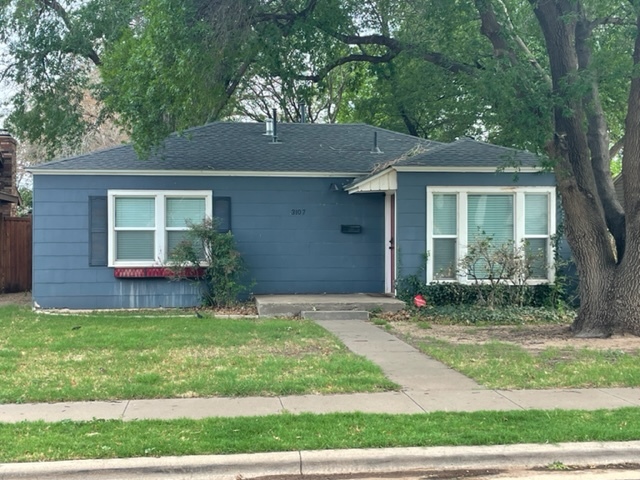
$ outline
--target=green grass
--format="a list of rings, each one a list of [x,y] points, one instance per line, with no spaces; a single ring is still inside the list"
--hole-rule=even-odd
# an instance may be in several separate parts
[[[351,353],[333,336],[312,322],[300,320],[268,319],[231,319],[197,318],[192,314],[178,316],[175,312],[115,313],[64,316],[36,314],[25,308],[0,307],[0,376],[0,403],[212,396],[280,395],[314,393],[370,392],[398,388],[386,379],[377,365]]]
[[[481,445],[599,441],[627,441],[640,439],[640,408],[591,411],[527,411],[452,413],[439,412],[416,415],[375,415],[369,414],[289,415],[243,418],[212,418],[201,420],[142,421],[124,422],[115,420],[82,422],[0,424],[0,462],[36,461],[72,459],[243,453],[302,450],[459,445]]]
[[[472,378],[486,387],[496,389],[529,389],[576,388],[633,387],[640,386],[640,354],[611,350],[601,351],[586,349],[564,348],[547,348],[537,353],[530,352],[519,346],[501,342],[492,342],[485,344],[454,344],[432,338],[417,344],[421,351]]]
[[[549,324],[564,324],[571,323],[575,317],[575,311],[568,309],[556,309],[544,307],[526,307],[508,306],[492,308],[475,305],[449,305],[445,306],[431,306],[420,309],[414,309],[415,314],[414,321],[426,320],[433,323],[442,324],[497,325]]]

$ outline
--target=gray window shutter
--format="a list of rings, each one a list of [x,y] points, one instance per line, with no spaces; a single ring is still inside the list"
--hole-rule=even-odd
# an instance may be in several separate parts
[[[108,266],[108,224],[107,201],[107,196],[89,196],[89,266]]]
[[[213,197],[213,216],[217,223],[218,227],[218,232],[225,233],[231,230],[231,197]]]

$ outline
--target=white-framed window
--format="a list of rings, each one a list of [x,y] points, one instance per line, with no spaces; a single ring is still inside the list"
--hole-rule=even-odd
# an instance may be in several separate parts
[[[470,280],[458,267],[458,262],[467,254],[467,247],[481,236],[491,237],[495,245],[510,243],[517,247],[526,244],[527,252],[534,252],[538,260],[534,262],[530,283],[554,282],[552,239],[556,232],[556,202],[555,187],[427,187],[427,249],[429,253],[427,264],[427,282],[440,281],[455,281],[467,284]]]
[[[108,250],[109,266],[154,266],[165,265],[172,249],[185,237],[189,223],[198,223],[205,219],[212,217],[212,191],[156,191],[134,190],[108,190]]]

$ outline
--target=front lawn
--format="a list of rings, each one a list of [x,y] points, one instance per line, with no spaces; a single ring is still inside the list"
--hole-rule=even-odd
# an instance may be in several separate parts
[[[563,348],[549,347],[533,352],[514,344],[499,342],[472,345],[451,343],[432,338],[418,343],[420,350],[491,389],[530,389],[634,387],[640,386],[640,354],[636,352],[625,352],[617,350],[601,350],[567,347]]]
[[[0,379],[0,403],[214,396],[286,395],[290,394],[371,392],[395,389],[396,385],[386,379],[377,365],[348,351],[340,341],[311,321],[281,319],[218,319],[206,316],[198,319],[192,312],[127,312],[87,314],[70,316],[37,314],[21,307],[0,307]]]
[[[42,422],[24,422],[16,424],[0,424],[0,462],[63,460],[93,458],[117,458],[153,456],[219,454],[304,450],[461,445],[483,445],[604,441],[627,441],[640,439],[640,408],[591,411],[535,411],[430,413],[415,415],[379,415],[355,413],[319,415],[309,414],[295,415],[287,414],[264,417],[210,418],[199,420],[151,420],[127,422],[116,420],[103,421],[46,423]]]
[[[487,308],[474,306],[460,307],[436,307],[405,313],[401,316],[382,318],[385,327],[416,346],[424,353],[471,378],[486,387],[494,389],[604,388],[609,387],[640,387],[640,338],[629,336],[615,336],[610,339],[577,339],[572,337],[568,322],[573,318],[571,313],[542,308]]]

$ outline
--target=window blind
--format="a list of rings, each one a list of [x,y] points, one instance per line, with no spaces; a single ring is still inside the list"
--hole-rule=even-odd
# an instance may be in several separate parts
[[[155,227],[155,199],[144,197],[120,197],[115,199],[115,228],[151,228]]]
[[[205,202],[205,198],[170,198],[166,198],[166,227],[188,227],[190,223],[201,223],[204,219],[206,215]]]
[[[514,240],[514,224],[513,205],[514,199],[512,195],[468,195],[468,242],[472,243],[479,238],[484,237],[492,237],[494,246],[498,247],[507,242]]]
[[[548,194],[525,194],[525,235],[548,235],[548,219],[549,215],[548,208]]]

